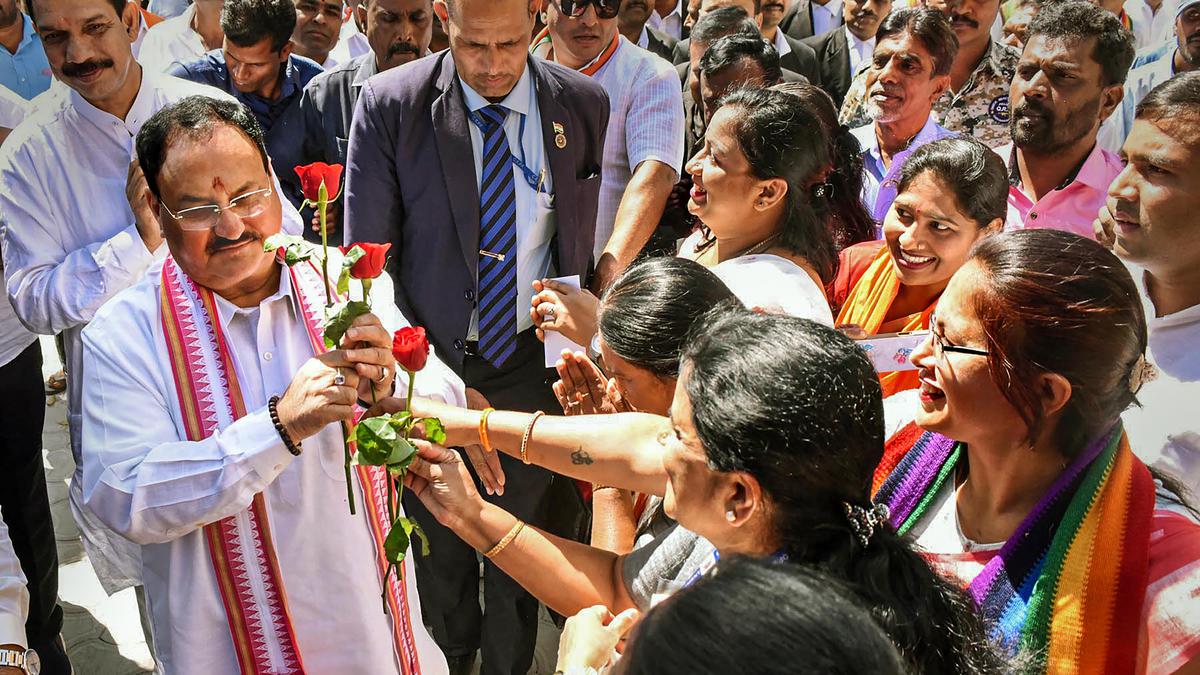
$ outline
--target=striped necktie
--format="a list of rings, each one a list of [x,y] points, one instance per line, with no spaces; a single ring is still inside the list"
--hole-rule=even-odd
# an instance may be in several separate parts
[[[501,367],[515,350],[517,326],[515,303],[517,298],[516,265],[516,222],[515,187],[510,150],[503,125],[509,111],[501,105],[492,105],[479,110],[483,125],[482,177],[480,187],[480,253],[478,261],[478,310],[479,354],[494,367]]]

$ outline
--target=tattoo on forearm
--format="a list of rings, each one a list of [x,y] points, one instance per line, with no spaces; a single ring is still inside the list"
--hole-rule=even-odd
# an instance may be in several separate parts
[[[590,465],[594,463],[594,461],[586,451],[585,451],[580,447],[573,451],[570,456],[572,463],[576,465]]]

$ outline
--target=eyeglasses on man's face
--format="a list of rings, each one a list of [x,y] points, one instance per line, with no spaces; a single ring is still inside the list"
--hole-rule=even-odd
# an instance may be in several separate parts
[[[579,18],[585,13],[588,6],[594,5],[597,15],[600,19],[611,19],[617,17],[622,0],[554,0],[562,14],[572,18]]]
[[[219,221],[222,213],[227,211],[240,219],[254,218],[264,212],[269,204],[272,189],[266,188],[248,192],[235,197],[224,207],[214,204],[205,205],[183,209],[177,213],[173,211],[162,202],[161,207],[178,223],[181,229],[189,231],[203,231],[213,228]]]

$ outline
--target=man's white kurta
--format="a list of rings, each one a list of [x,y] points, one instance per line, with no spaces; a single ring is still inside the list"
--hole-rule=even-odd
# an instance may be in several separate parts
[[[79,341],[80,330],[106,301],[141,278],[165,253],[165,245],[156,252],[149,251],[138,233],[125,190],[136,134],[155,112],[186,97],[199,94],[232,100],[218,89],[143,69],[140,90],[124,120],[98,109],[72,89],[57,83],[34,103],[34,107],[0,149],[0,236],[8,295],[20,321],[33,332],[46,335],[63,333],[68,377],[68,418],[76,470],[70,493],[72,510],[101,583],[109,593],[138,583],[138,566],[118,539],[109,536],[80,506],[79,480],[82,464],[79,447],[80,404],[83,394],[82,362]],[[285,230],[298,233],[303,226],[294,208],[284,202]]]
[[[271,395],[282,395],[296,373],[313,354],[286,269],[281,267],[281,289],[254,309],[240,309],[217,297],[218,314],[230,347],[248,415],[201,442],[187,441],[161,322],[159,273],[150,276],[103,307],[83,334],[87,397],[84,403],[84,493],[87,506],[117,532],[142,545],[145,583],[158,657],[167,673],[235,673],[238,665],[202,526],[247,509],[256,493],[264,494],[275,550],[301,656],[309,673],[399,673],[389,623],[381,605],[382,583],[357,479],[354,484],[359,515],[348,513],[340,425],[332,425],[302,443],[303,454],[295,458],[286,450],[265,408]],[[409,604],[423,674],[446,672],[445,659],[423,627],[411,557],[405,563]],[[433,355],[417,379],[417,394],[465,405],[463,382]],[[389,332],[408,324],[393,303],[393,286],[386,276],[374,284],[371,304]],[[342,268],[338,258],[330,269]]]

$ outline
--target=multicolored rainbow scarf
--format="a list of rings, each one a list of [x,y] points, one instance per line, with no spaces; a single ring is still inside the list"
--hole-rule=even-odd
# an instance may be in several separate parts
[[[305,672],[290,614],[274,548],[265,499],[260,492],[246,510],[203,527],[226,613],[241,673],[251,675]],[[188,440],[201,441],[245,415],[246,409],[237,379],[235,363],[221,328],[212,291],[196,285],[169,256],[163,265],[161,303],[163,329]],[[400,566],[396,574],[390,575],[385,597],[392,623],[394,642],[403,675],[417,675],[421,672],[408,603],[404,566]],[[358,466],[358,479],[368,507],[365,511],[376,546],[376,560],[381,579],[388,569],[383,544],[390,530],[385,471],[380,467]],[[310,301],[324,294],[324,283],[318,269],[310,263],[293,266],[289,272],[314,354],[324,353],[320,302]]]
[[[1130,673],[1136,670],[1140,622],[1148,579],[1149,539],[1156,488],[1147,467],[1134,457],[1120,423],[1078,454],[967,590],[992,628],[992,634],[1007,651],[1028,653],[1039,661],[1041,673]],[[924,517],[966,452],[965,445],[911,425],[890,439],[883,463],[896,466],[878,489],[874,500],[889,505],[891,524],[901,536]]]

